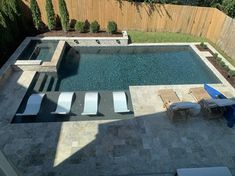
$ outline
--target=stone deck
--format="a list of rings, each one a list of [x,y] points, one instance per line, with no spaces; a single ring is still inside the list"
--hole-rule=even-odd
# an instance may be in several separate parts
[[[179,97],[183,101],[194,101],[193,97],[187,93],[190,87],[202,86],[203,85],[173,86],[142,86],[130,87],[130,94],[135,117],[126,119],[104,120],[92,119],[88,121],[59,122],[39,123],[11,123],[14,116],[22,100],[26,93],[35,73],[31,71],[24,72],[13,72],[11,76],[0,85],[0,149],[11,163],[19,175],[28,176],[92,176],[115,176],[113,175],[126,176],[134,175],[143,176],[173,176],[177,168],[188,167],[227,166],[235,176],[235,128],[227,128],[225,119],[218,119],[210,120],[206,119],[201,115],[184,121],[172,123],[167,116],[161,100],[158,94],[158,89],[169,88],[174,89]],[[213,86],[230,98],[235,98],[235,92],[233,88],[227,84]],[[9,63],[16,59],[17,53],[9,61]],[[21,47],[25,47],[28,41],[25,41]]]
[[[195,100],[189,93],[189,89],[195,87],[203,87],[203,85],[167,85],[163,86],[159,85],[160,86],[130,86],[130,91],[134,110],[135,116],[149,115],[165,111],[162,101],[158,93],[159,90],[164,89],[173,89],[176,93],[182,102],[183,101],[195,102]],[[228,87],[221,84],[213,85],[213,87],[223,93],[226,97],[230,98],[234,98],[235,96],[235,92],[233,88],[232,87]]]
[[[201,116],[189,119],[186,121],[172,123],[166,115],[165,111],[162,107],[162,103],[157,94],[158,89],[170,87],[164,86],[130,87],[131,97],[136,118],[117,120],[99,120],[67,122],[31,123],[11,124],[10,121],[13,117],[32,79],[34,72],[15,72],[8,81],[1,89],[0,97],[1,97],[0,107],[1,111],[0,128],[0,148],[7,158],[14,166],[19,174],[26,176],[39,176],[92,175],[108,176],[115,175],[138,175],[173,176],[177,168],[186,167],[227,166],[235,175],[235,129],[227,128],[225,119],[207,120]],[[187,93],[188,87],[172,86],[182,100],[193,100],[191,96]],[[217,88],[230,97],[234,97],[234,91],[227,87],[218,84]]]
[[[5,142],[1,148],[10,161],[15,165],[19,173],[26,175],[42,176],[47,175],[83,175],[147,175],[161,175],[173,176],[176,168],[186,167],[227,166],[235,175],[235,152],[234,148],[235,142],[235,133],[234,129],[227,128],[224,120],[206,120],[200,117],[188,120],[187,122],[171,123],[166,116],[164,112],[149,116],[144,116],[126,120],[116,121],[102,121],[54,123],[12,125],[11,129],[5,129],[5,135],[8,135],[8,140],[0,140]]]

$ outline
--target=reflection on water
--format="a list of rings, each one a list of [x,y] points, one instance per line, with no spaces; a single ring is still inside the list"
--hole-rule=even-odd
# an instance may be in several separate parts
[[[58,78],[59,82],[58,87],[58,91],[71,91],[78,90],[82,91],[101,90],[123,90],[128,89],[129,85],[160,85],[183,84],[193,84],[216,83],[220,82],[218,79],[193,50],[188,46],[130,46],[126,47],[78,47],[70,48],[65,52],[58,74]]]

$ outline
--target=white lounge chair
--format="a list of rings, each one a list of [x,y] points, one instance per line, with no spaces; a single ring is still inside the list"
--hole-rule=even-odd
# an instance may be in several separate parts
[[[130,112],[130,111],[127,107],[127,101],[125,92],[113,92],[113,97],[114,109],[115,113],[121,113]]]
[[[29,98],[27,102],[27,104],[25,109],[23,113],[17,113],[16,116],[36,116],[39,112],[43,98],[46,95],[44,94],[32,94]]]
[[[74,92],[61,92],[59,96],[56,110],[53,112],[50,113],[53,114],[57,114],[64,115],[69,113],[71,109],[72,101],[74,94]]]
[[[84,111],[83,109],[82,115],[96,115],[98,111],[98,92],[89,92],[85,94],[84,107]]]

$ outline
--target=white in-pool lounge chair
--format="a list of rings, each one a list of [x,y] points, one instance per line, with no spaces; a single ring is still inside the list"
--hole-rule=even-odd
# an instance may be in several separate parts
[[[74,94],[74,92],[63,92],[61,93],[60,94],[58,100],[57,107],[55,111],[56,112],[51,112],[51,114],[56,114],[65,115],[69,113],[71,109],[72,101]]]
[[[36,116],[39,112],[43,98],[46,95],[44,94],[32,94],[29,98],[27,102],[27,104],[25,109],[23,113],[17,113],[16,116]]]
[[[121,113],[130,112],[130,111],[127,107],[127,101],[125,92],[113,92],[113,99],[114,109],[115,113]]]
[[[98,92],[89,92],[85,94],[84,107],[84,111],[83,109],[82,115],[96,115],[98,112]]]

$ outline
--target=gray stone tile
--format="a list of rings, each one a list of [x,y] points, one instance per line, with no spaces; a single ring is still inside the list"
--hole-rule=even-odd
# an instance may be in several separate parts
[[[172,160],[186,158],[187,154],[185,150],[186,149],[180,148],[170,148],[168,149],[169,153],[169,154],[172,159]]]
[[[233,149],[235,145],[235,130],[227,128],[225,120],[215,120],[209,121],[202,118],[189,119],[187,122],[171,123],[164,112],[149,116],[138,117],[131,119],[112,121],[105,121],[97,120],[60,123],[12,124],[3,123],[0,129],[0,147],[10,161],[19,171],[23,175],[28,176],[33,175],[37,176],[86,175],[99,175],[103,176],[123,174],[124,175],[143,175],[173,176],[177,167],[200,167],[224,165],[229,167],[234,174],[235,166],[235,150]]]

